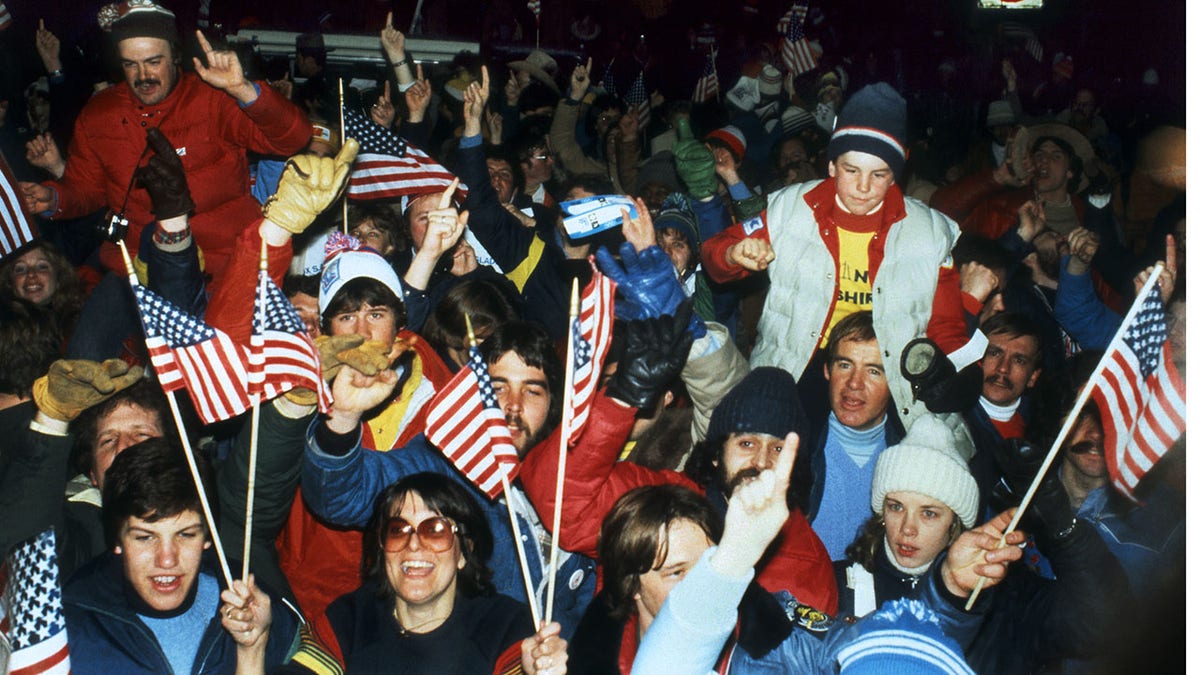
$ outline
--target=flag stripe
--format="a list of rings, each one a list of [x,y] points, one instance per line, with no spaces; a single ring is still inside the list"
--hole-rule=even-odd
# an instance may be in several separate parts
[[[389,130],[368,119],[359,111],[346,109],[344,113],[347,137],[355,138],[360,143],[360,152],[352,169],[347,193],[351,198],[372,199],[403,196],[428,192],[445,187],[453,181],[454,175],[434,159]],[[465,199],[468,187],[460,184],[457,194],[459,201]]]
[[[45,641],[27,648],[19,653],[15,653],[10,657],[9,670],[10,675],[50,675],[65,674],[70,672],[69,651],[66,631],[61,631]]]
[[[16,183],[10,170],[5,161],[0,156],[0,258],[5,256],[34,240],[35,236],[23,211],[22,202],[16,190]],[[4,7],[0,3],[0,10]]]

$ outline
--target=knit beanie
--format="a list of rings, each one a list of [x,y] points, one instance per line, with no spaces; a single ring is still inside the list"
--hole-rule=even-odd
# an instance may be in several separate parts
[[[129,38],[145,37],[162,39],[177,45],[179,40],[174,13],[150,0],[126,0],[125,2],[108,4],[102,7],[98,14],[98,22],[101,28],[109,33],[114,44]]]
[[[399,278],[391,265],[377,252],[370,248],[361,246],[357,239],[334,231],[326,241],[326,260],[321,272],[321,278],[318,301],[319,311],[323,314],[342,287],[351,280],[362,277],[371,278],[383,284],[403,303],[404,297]]]
[[[782,75],[780,71],[770,64],[765,64],[758,75],[759,91],[762,97],[771,97],[776,96],[780,93],[782,86]]]
[[[783,129],[783,135],[788,136],[797,133],[804,128],[816,124],[815,119],[810,112],[802,108],[793,105],[785,109],[782,114],[781,118]]]
[[[660,209],[658,217],[654,219],[653,226],[657,232],[667,228],[673,228],[679,231],[686,239],[691,249],[698,253],[700,249],[698,226],[695,214],[687,197],[680,192],[673,192],[666,197]]]
[[[734,156],[734,161],[741,162],[745,155],[746,147],[746,139],[744,134],[738,127],[731,125],[727,125],[711,132],[704,139],[711,140],[717,141],[726,146]]]
[[[920,601],[906,598],[885,602],[881,607],[858,622],[859,635],[839,651],[836,656],[842,675],[969,675],[975,672],[965,661],[960,646],[945,635],[933,610]]]
[[[914,421],[908,433],[900,443],[886,449],[878,458],[871,487],[871,506],[874,513],[882,514],[885,494],[909,490],[939,500],[959,516],[967,529],[974,525],[978,509],[979,495],[978,487],[965,462],[955,448],[954,434],[946,423],[933,414],[926,414]]]
[[[791,431],[803,434],[808,428],[808,420],[799,398],[795,380],[787,371],[773,367],[759,367],[754,369],[732,389],[722,399],[713,412],[706,435],[706,441],[721,440],[734,433],[764,433],[782,439]]]
[[[863,88],[849,98],[838,117],[826,152],[831,161],[850,151],[858,151],[873,155],[884,160],[897,178],[902,174],[907,156],[906,141],[906,101],[887,83],[874,83]]]

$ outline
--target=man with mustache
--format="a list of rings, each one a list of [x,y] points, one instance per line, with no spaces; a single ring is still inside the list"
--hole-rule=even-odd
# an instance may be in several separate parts
[[[157,127],[172,144],[184,167],[194,206],[188,230],[202,250],[206,271],[220,277],[238,234],[261,218],[260,205],[250,194],[247,152],[288,156],[301,150],[308,143],[312,128],[302,111],[268,86],[247,80],[235,52],[214,49],[201,34],[197,34],[204,56],[194,60],[195,73],[181,71],[181,46],[173,12],[147,0],[132,0],[104,7],[99,17],[123,71],[126,87],[112,86],[91,98],[78,117],[62,179],[40,183],[19,183],[26,211],[56,220],[74,218],[107,208],[127,218],[130,226],[123,240],[135,254],[144,228],[155,227],[155,238],[178,241],[180,236],[155,225],[156,215],[147,191],[131,181],[136,167],[145,163],[146,131]],[[107,269],[124,275],[122,259],[113,242],[104,242],[100,259]]]

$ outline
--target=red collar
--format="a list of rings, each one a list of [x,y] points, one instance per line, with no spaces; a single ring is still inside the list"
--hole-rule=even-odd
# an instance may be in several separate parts
[[[817,186],[804,195],[805,200],[813,211],[818,223],[827,223],[831,221],[836,204],[836,180],[831,177],[824,180]],[[906,216],[904,197],[898,186],[893,184],[886,193],[882,207],[882,219],[885,230],[893,224]]]

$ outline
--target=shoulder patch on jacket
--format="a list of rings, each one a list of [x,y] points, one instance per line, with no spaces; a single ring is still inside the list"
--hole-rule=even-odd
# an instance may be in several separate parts
[[[742,223],[744,234],[748,236],[753,234],[756,231],[765,227],[765,223],[761,215],[747,220]]]
[[[794,600],[787,602],[786,612],[793,625],[814,633],[823,633],[829,630],[835,623],[835,619],[821,611]]]

